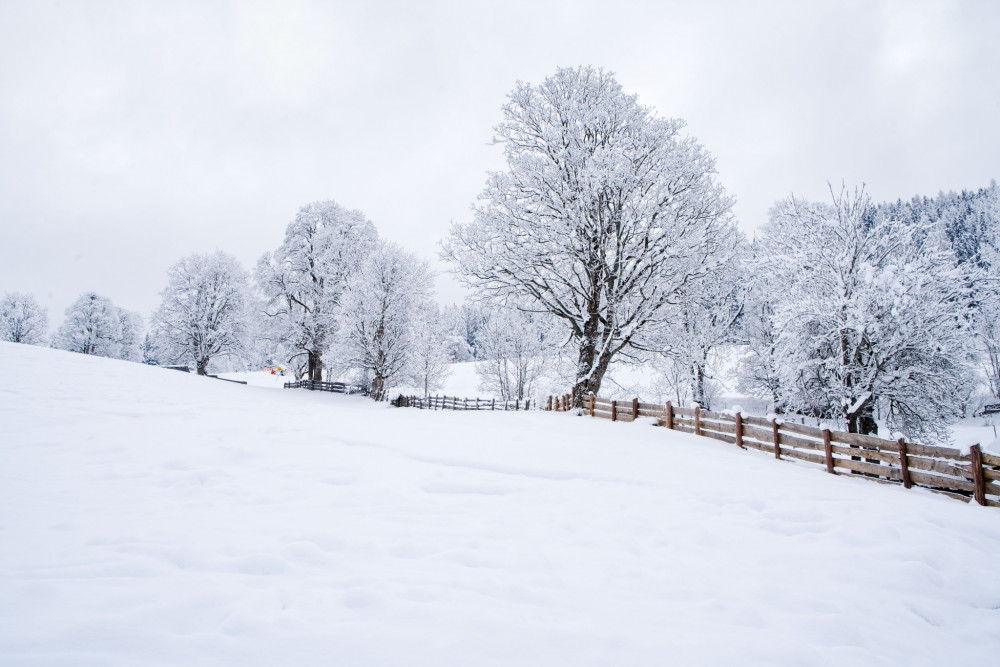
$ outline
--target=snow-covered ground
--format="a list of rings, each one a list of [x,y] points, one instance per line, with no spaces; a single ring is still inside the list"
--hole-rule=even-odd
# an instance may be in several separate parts
[[[696,664],[896,665],[993,664],[1000,653],[1000,512],[925,492],[836,476],[714,441],[639,424],[613,424],[555,412],[460,413],[394,409],[356,397],[238,385],[152,367],[0,342],[0,665],[629,665]]]

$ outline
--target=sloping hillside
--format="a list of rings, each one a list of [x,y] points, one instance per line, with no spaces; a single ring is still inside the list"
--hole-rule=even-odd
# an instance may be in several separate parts
[[[355,397],[237,385],[156,368],[0,342],[0,665],[268,665],[909,664],[992,664],[1000,652],[1000,512],[924,492],[829,475],[712,441],[639,424],[615,424],[550,413],[446,413],[391,408]]]

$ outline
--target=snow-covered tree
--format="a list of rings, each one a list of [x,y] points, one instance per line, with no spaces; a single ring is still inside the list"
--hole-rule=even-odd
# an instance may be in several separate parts
[[[219,356],[236,354],[240,351],[246,326],[249,276],[234,257],[218,251],[212,254],[193,254],[179,261],[168,270],[168,284],[161,293],[162,301],[152,318],[154,338],[163,358],[170,363],[191,363],[200,375],[204,375],[211,360]]]
[[[122,353],[122,319],[120,311],[109,299],[89,291],[81,296],[65,310],[65,319],[53,338],[52,347],[80,353],[119,359]]]
[[[475,367],[480,379],[481,388],[499,395],[504,400],[521,400],[531,396],[534,386],[546,367],[548,348],[552,348],[551,333],[551,324],[542,314],[519,311],[515,308],[499,307],[491,310],[488,319],[479,332],[481,360]]]
[[[467,303],[460,306],[454,305],[445,307],[442,314],[445,331],[445,343],[447,348],[449,360],[455,362],[465,362],[477,359],[480,353],[478,342],[478,332],[485,322],[486,316],[485,312],[476,305]]]
[[[119,308],[118,312],[120,333],[118,359],[136,362],[142,362],[144,357],[143,352],[143,340],[145,336],[145,322],[140,313]]]
[[[974,324],[969,332],[980,357],[982,367],[992,394],[1000,399],[1000,188],[994,180],[989,187],[966,191],[941,193],[936,197],[915,197],[909,201],[883,205],[879,211],[910,223],[937,226],[952,250],[955,267],[962,275],[972,292],[971,312]]]
[[[429,302],[432,285],[432,277],[427,263],[390,242],[380,241],[348,281],[349,287],[343,314],[346,363],[364,372],[371,380],[370,394],[374,400],[384,400],[390,386],[411,368],[414,340],[421,314]]]
[[[269,328],[274,341],[287,349],[291,368],[304,368],[311,380],[322,380],[323,355],[331,345],[338,326],[342,299],[348,278],[370,252],[377,238],[374,225],[359,211],[346,209],[331,200],[305,205],[286,229],[284,243],[273,253],[265,254],[258,263],[256,276],[258,285],[266,300],[265,314],[271,321]]]
[[[982,366],[986,374],[991,393],[995,398],[1000,399],[1000,191],[994,181],[984,208],[986,227],[976,261],[977,270],[974,274],[975,302],[975,333],[982,352],[983,361]]]
[[[767,397],[776,412],[782,411],[781,388],[782,367],[786,361],[778,350],[779,334],[774,321],[774,305],[776,298],[775,281],[769,271],[759,269],[764,256],[759,243],[755,241],[752,252],[752,266],[758,268],[747,273],[746,293],[740,327],[740,336],[744,351],[737,370],[738,390],[749,395]]]
[[[777,355],[785,360],[781,382],[782,400],[786,408],[844,419],[850,432],[877,432],[876,417],[881,417],[891,429],[904,431],[909,437],[932,436],[947,437],[945,431],[968,390],[969,371],[966,333],[969,293],[959,272],[954,271],[946,241],[933,225],[902,222],[879,214],[864,191],[840,191],[830,204],[811,203],[792,198],[776,203],[761,242],[767,256],[761,268],[775,277],[774,326],[778,332]]]
[[[425,399],[433,391],[440,389],[451,371],[449,367],[449,349],[447,345],[449,337],[439,309],[435,304],[430,304],[419,313],[418,320],[414,323],[411,347],[411,373],[414,383],[422,388]]]
[[[677,367],[686,369],[692,400],[703,408],[710,408],[706,386],[711,377],[710,359],[719,347],[737,342],[739,327],[744,310],[747,282],[747,265],[742,261],[749,251],[742,233],[736,232],[719,244],[714,258],[716,267],[711,273],[691,280],[679,290],[676,304],[668,309],[667,323],[663,331],[662,354],[671,360]]]
[[[588,391],[598,392],[607,367],[616,356],[631,349],[651,349],[654,330],[662,324],[664,310],[692,278],[712,272],[716,244],[731,233],[731,200],[714,178],[714,160],[696,140],[681,136],[682,120],[660,118],[624,91],[610,73],[589,67],[563,68],[537,86],[519,82],[503,109],[504,121],[494,129],[505,150],[507,171],[490,175],[471,224],[455,225],[443,250],[461,279],[482,297],[519,303],[532,310],[558,317],[577,345],[576,396],[580,402]]]
[[[6,292],[0,300],[0,340],[11,342],[38,345],[44,344],[48,325],[47,310],[40,306],[33,295],[25,293]]]

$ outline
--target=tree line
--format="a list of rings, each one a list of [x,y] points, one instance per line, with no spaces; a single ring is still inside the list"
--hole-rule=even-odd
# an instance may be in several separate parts
[[[792,196],[775,204],[763,229],[750,241],[734,226],[732,201],[716,178],[714,160],[697,141],[682,134],[683,120],[662,118],[625,91],[610,73],[589,67],[562,68],[539,85],[519,83],[504,106],[496,141],[503,146],[507,168],[489,176],[470,223],[454,224],[443,251],[467,286],[483,301],[509,305],[552,321],[574,356],[573,390],[579,407],[589,393],[598,393],[612,361],[658,361],[694,402],[708,408],[713,356],[723,347],[743,357],[737,373],[743,390],[769,399],[775,411],[801,413],[839,421],[852,432],[901,431],[911,438],[947,438],[947,426],[966,411],[983,382],[1000,398],[1000,298],[996,287],[1000,270],[1000,194],[995,182],[982,190],[877,205],[863,187],[833,189],[827,202],[808,202]]]
[[[750,240],[735,226],[732,198],[718,180],[714,160],[704,146],[683,133],[684,120],[659,117],[602,69],[562,68],[538,85],[519,82],[502,108],[503,121],[494,129],[507,161],[504,170],[489,174],[470,221],[453,225],[441,253],[473,295],[473,302],[441,310],[434,302],[428,264],[383,238],[363,213],[329,201],[306,204],[287,227],[282,245],[262,257],[251,273],[224,252],[186,257],[170,268],[161,301],[143,336],[141,318],[88,293],[70,307],[52,345],[81,352],[158,363],[190,363],[202,374],[212,365],[286,365],[298,376],[317,380],[351,373],[381,399],[391,387],[409,383],[430,392],[440,386],[450,361],[476,360],[485,387],[505,399],[527,397],[543,372],[569,378],[578,401],[599,391],[612,362],[655,363],[678,398],[709,407],[720,351],[737,356],[740,390],[767,399],[775,410],[841,421],[851,432],[902,431],[911,438],[944,438],[947,426],[987,391],[1000,398],[1000,193],[995,182],[980,190],[886,203],[876,203],[863,186],[831,188],[828,201],[812,203],[793,196],[775,203],[765,226]],[[44,313],[28,295],[7,294],[2,305],[6,340],[37,342],[46,328]]]

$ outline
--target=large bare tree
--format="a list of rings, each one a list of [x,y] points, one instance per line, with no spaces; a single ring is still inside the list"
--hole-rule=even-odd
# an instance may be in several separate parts
[[[663,323],[663,312],[686,284],[711,270],[716,242],[732,233],[731,200],[714,178],[714,160],[695,139],[682,137],[683,120],[661,118],[624,91],[611,73],[589,67],[563,68],[537,86],[519,82],[503,109],[504,121],[495,128],[498,143],[504,146],[507,170],[490,174],[471,223],[454,225],[443,255],[455,263],[457,274],[481,296],[524,304],[531,310],[550,313],[560,319],[577,347],[576,394],[579,403],[587,392],[597,392],[610,363],[619,353],[654,348],[652,332]]]

